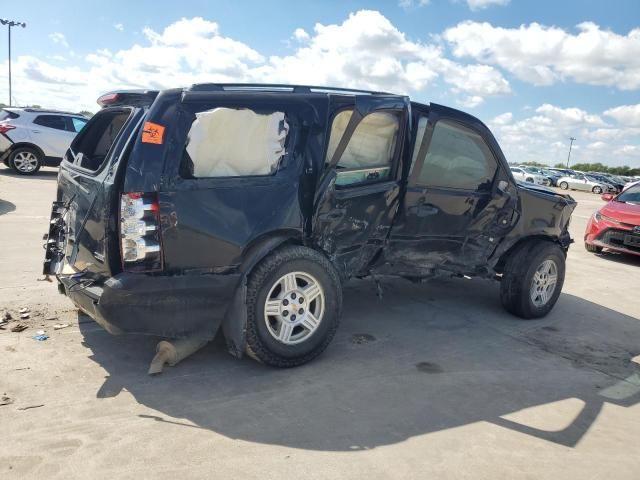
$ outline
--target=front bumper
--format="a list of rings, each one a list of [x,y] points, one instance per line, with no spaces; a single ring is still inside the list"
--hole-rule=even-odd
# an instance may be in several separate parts
[[[69,276],[59,275],[58,279],[68,297],[82,310],[112,334],[129,333],[145,334],[172,338],[185,337],[195,333],[213,336],[218,330],[227,310],[231,304],[235,291],[240,279],[240,274],[223,274],[155,275],[127,273],[121,273],[99,284],[93,284],[77,275]]]
[[[640,256],[640,234],[634,233],[633,226],[626,227],[619,224],[615,224],[604,219],[596,222],[592,216],[588,223],[584,239],[585,243],[623,253]]]

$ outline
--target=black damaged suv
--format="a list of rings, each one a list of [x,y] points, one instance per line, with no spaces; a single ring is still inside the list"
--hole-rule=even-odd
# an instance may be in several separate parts
[[[505,309],[525,319],[547,315],[559,297],[564,280],[566,252],[571,241],[567,228],[575,203],[569,196],[514,181],[500,147],[487,127],[475,117],[444,106],[411,102],[407,97],[378,92],[299,86],[224,84],[199,84],[182,90],[113,92],[98,99],[103,107],[73,141],[61,164],[46,248],[44,274],[57,274],[60,290],[111,333],[132,332],[175,338],[196,335],[212,338],[221,327],[231,353],[239,357],[246,353],[267,364],[284,367],[306,363],[324,350],[337,330],[342,304],[342,286],[350,277],[393,275],[418,280],[440,275],[477,276],[500,280],[500,297]]]

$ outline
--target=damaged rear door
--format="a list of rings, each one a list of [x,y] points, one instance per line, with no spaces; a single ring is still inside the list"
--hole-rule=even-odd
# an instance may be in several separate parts
[[[379,263],[381,271],[410,276],[428,276],[439,269],[457,273],[480,273],[487,270],[487,261],[498,243],[513,227],[517,218],[517,190],[507,172],[506,162],[497,143],[487,128],[475,118],[446,107],[433,104],[429,107],[414,105],[414,125],[412,161],[405,195],[390,235],[389,247],[385,249],[384,261]]]
[[[409,121],[410,107],[408,99],[404,97],[377,95],[358,95],[354,97],[330,96],[329,134],[323,175],[315,197],[315,211],[312,234],[313,241],[328,254],[342,274],[346,277],[366,272],[367,267],[383,246],[389,232],[399,202],[401,162],[406,128]]]

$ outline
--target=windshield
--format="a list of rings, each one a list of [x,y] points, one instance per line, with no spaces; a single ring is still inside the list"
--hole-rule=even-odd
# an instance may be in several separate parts
[[[616,201],[627,203],[640,204],[640,184],[632,186],[625,191],[620,194],[616,199]]]

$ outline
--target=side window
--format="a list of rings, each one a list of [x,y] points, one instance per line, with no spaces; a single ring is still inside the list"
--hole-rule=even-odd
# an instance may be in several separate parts
[[[277,171],[285,154],[285,146],[289,129],[284,112],[258,113],[250,109],[216,108],[196,113],[188,134],[180,175],[187,178],[204,178],[271,175]]]
[[[490,150],[480,135],[469,129],[455,123],[442,120],[436,123],[428,150],[419,175],[418,183],[427,186],[451,188],[465,190],[477,190],[484,191],[489,190],[497,168],[497,164]]]
[[[67,130],[65,119],[64,117],[57,115],[39,115],[34,119],[33,123],[44,127],[51,128],[59,130]]]
[[[397,115],[386,112],[374,112],[363,118],[356,128],[350,140],[337,165],[336,185],[347,185],[384,180],[390,178],[393,157],[397,141],[397,136],[399,128],[399,119]],[[343,110],[336,115],[332,123],[326,158],[327,163],[331,160],[348,125],[353,111],[349,110]]]
[[[87,122],[87,120],[75,117],[72,117],[71,120],[73,129],[72,131],[77,133],[80,132]]]

